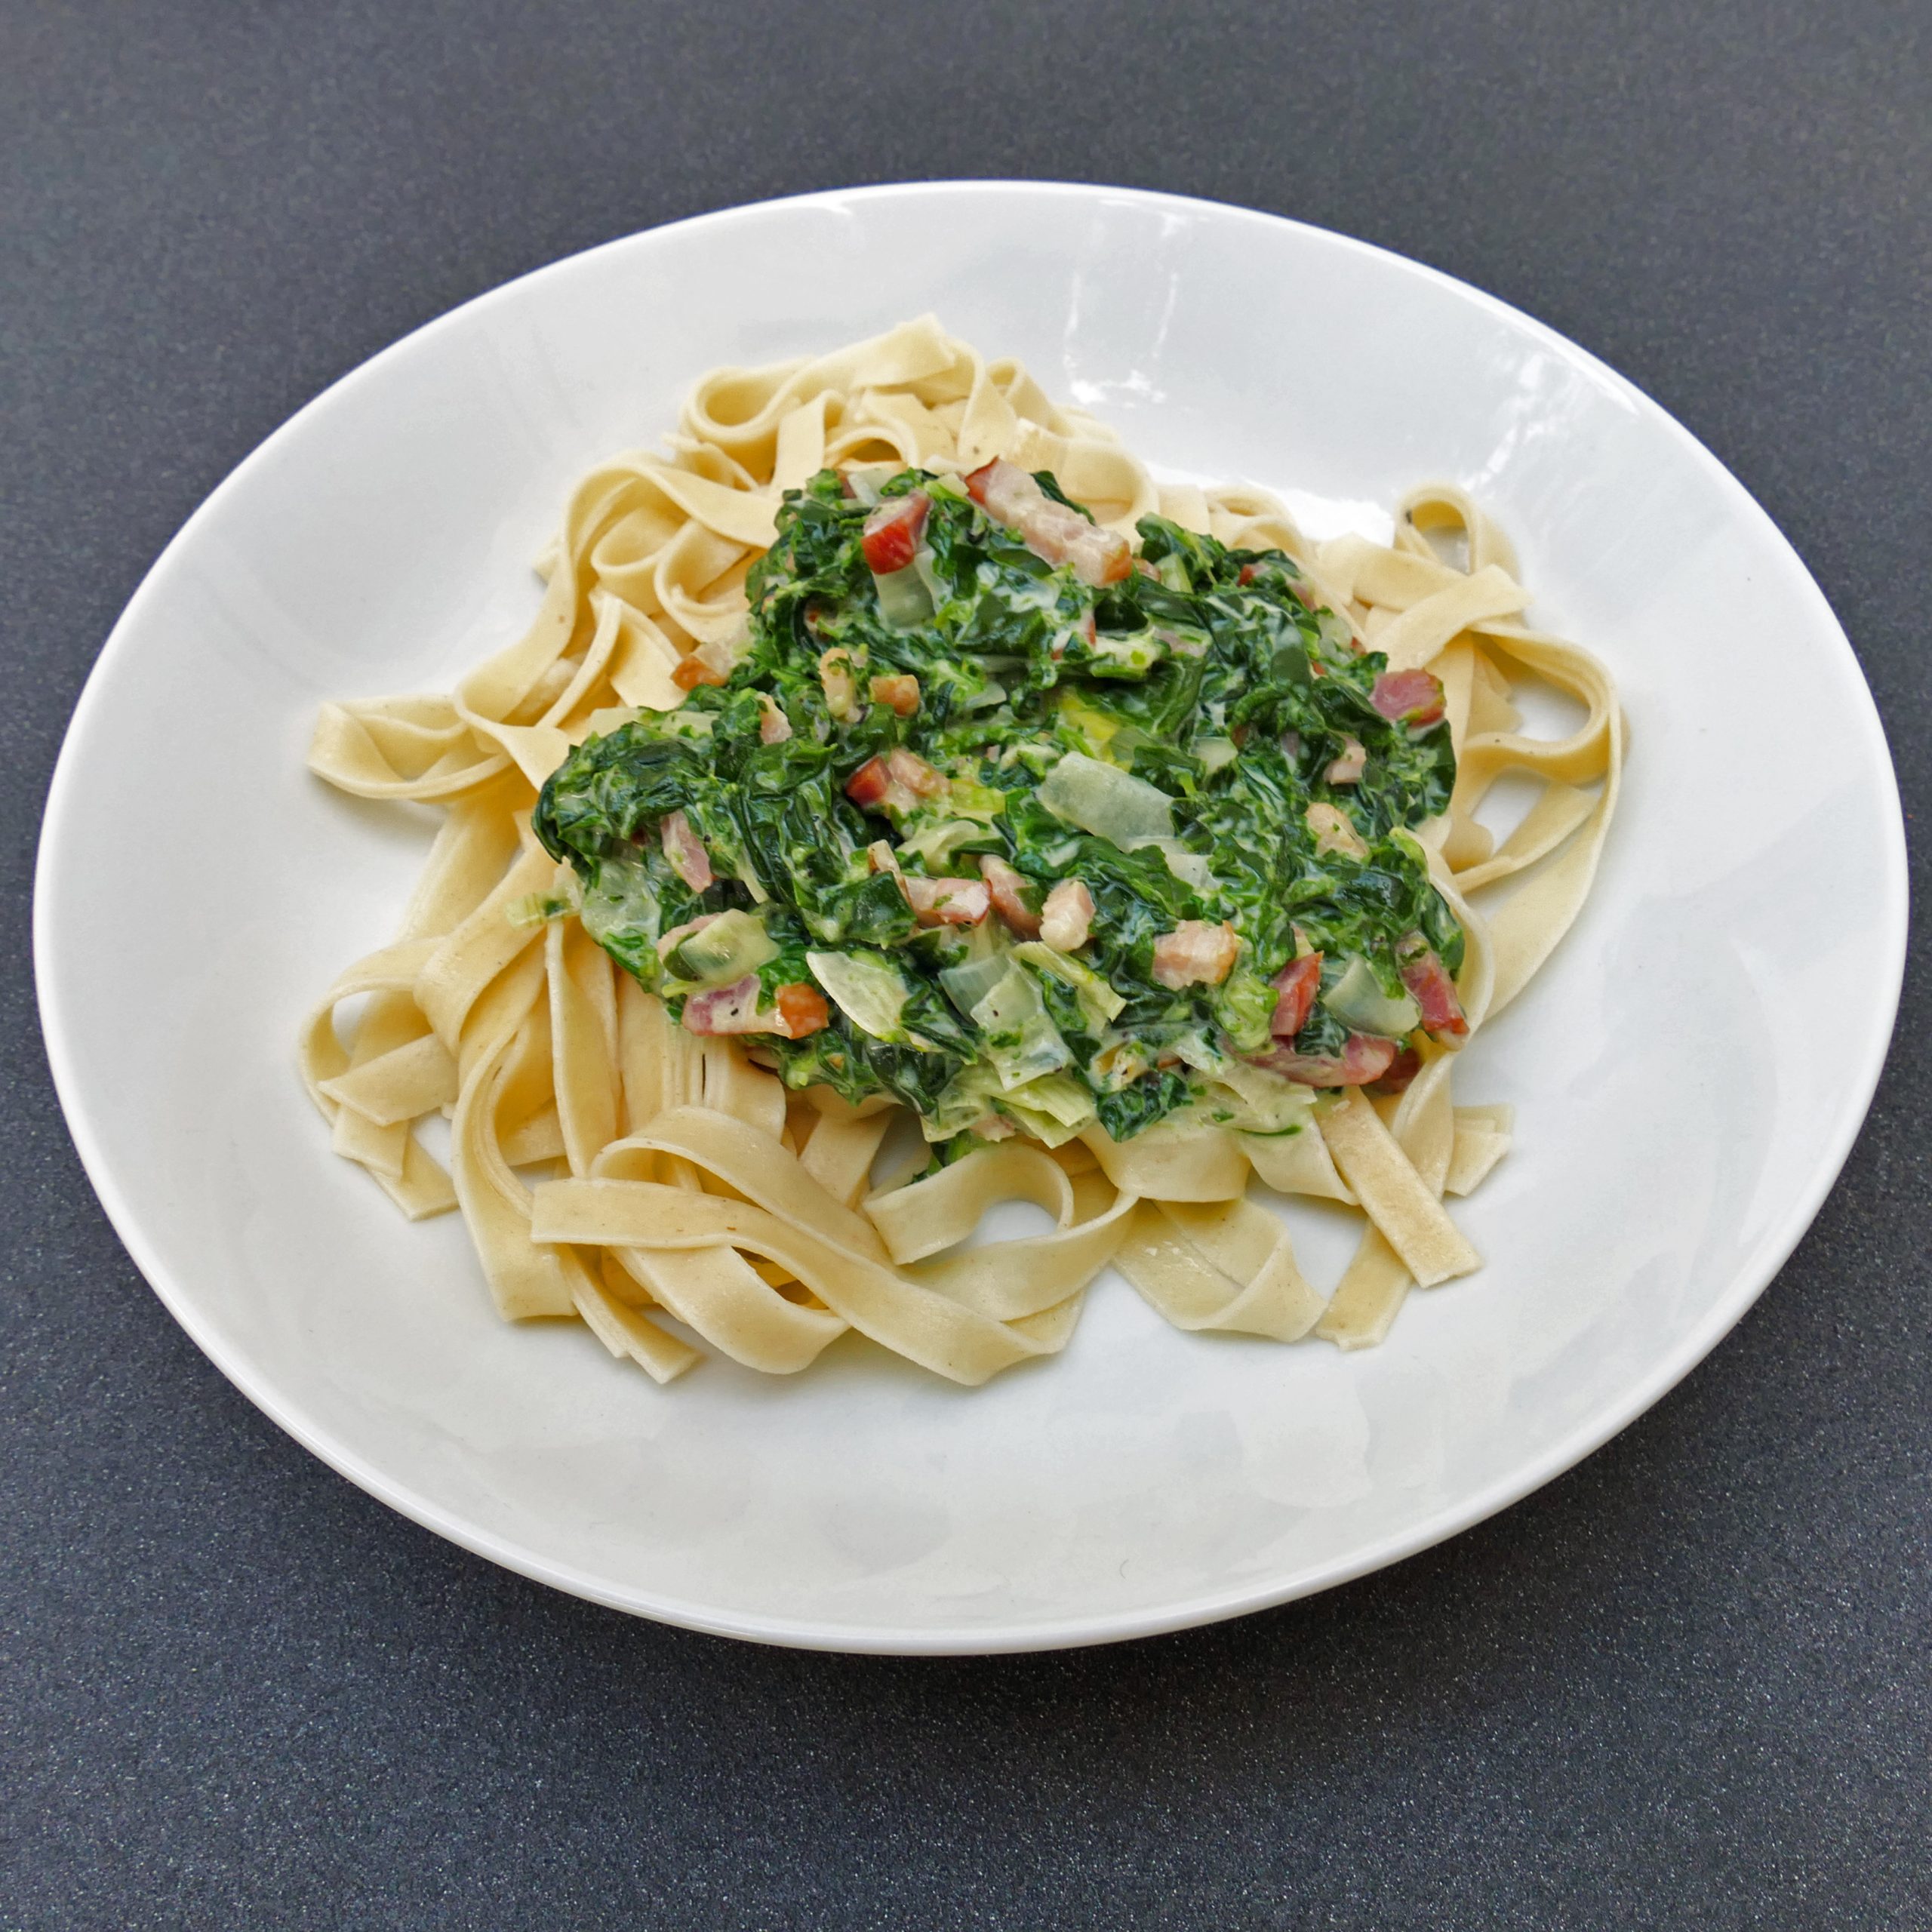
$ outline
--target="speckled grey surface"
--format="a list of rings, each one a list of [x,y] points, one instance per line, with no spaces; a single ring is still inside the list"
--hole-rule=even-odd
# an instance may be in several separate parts
[[[1,985],[0,1932],[161,1927],[1922,1927],[1932,1923],[1932,1207],[1921,1124],[1932,1011],[1918,971],[1873,1117],[1817,1226],[1759,1307],[1682,1389],[1580,1469],[1493,1522],[1378,1578],[1232,1626],[1106,1651],[977,1663],[865,1662],[771,1652],[638,1624],[503,1574],[385,1511],[300,1451],[223,1383],[143,1287],[82,1177],[45,1076],[26,954],[32,851],[45,782],[72,701],[107,628],[164,542],[232,465],[318,388],[408,329],[508,275],[662,220],[787,191],[872,180],[997,172],[1121,180],[1251,203],[1370,238],[1495,291],[1604,355],[1703,436],[1771,510],[1842,613],[1890,730],[1909,808],[1932,783],[1927,502],[1932,494],[1932,20],[1913,4],[1110,8],[466,5],[0,5],[0,796],[8,943]]]

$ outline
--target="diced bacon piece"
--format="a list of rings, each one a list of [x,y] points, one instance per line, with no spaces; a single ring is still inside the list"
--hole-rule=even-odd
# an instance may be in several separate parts
[[[742,637],[736,642],[717,638],[697,645],[673,668],[672,682],[687,692],[700,685],[721,686],[727,683],[738,661],[745,638]]]
[[[777,991],[774,1022],[769,1029],[792,1040],[802,1038],[825,1028],[830,1022],[829,1008],[822,993],[810,983],[800,982],[783,986]]]
[[[874,677],[869,681],[869,694],[872,702],[885,706],[902,717],[910,717],[918,710],[921,698],[919,681],[915,675],[901,674]]]
[[[706,849],[693,830],[684,811],[676,811],[666,816],[660,826],[660,840],[666,857],[680,879],[694,892],[703,892],[714,883],[714,875]]]
[[[1100,528],[1084,516],[1048,497],[1029,473],[1004,459],[996,459],[965,478],[969,494],[996,521],[1015,531],[1028,547],[1050,563],[1069,565],[1081,580],[1097,587],[1121,581],[1131,573],[1134,559],[1126,537]]]
[[[863,808],[897,814],[913,810],[921,798],[936,796],[945,791],[948,781],[926,761],[900,748],[883,757],[875,756],[860,768],[845,783],[846,795]]]
[[[1420,1054],[1412,1046],[1403,1046],[1384,1073],[1370,1084],[1370,1091],[1378,1095],[1395,1095],[1404,1091],[1421,1069]]]
[[[1414,669],[1383,673],[1377,678],[1371,694],[1373,707],[1385,718],[1414,727],[1426,726],[1438,721],[1444,715],[1445,700],[1443,685],[1434,675],[1425,670]]]
[[[1049,531],[1029,534],[1029,543],[1044,549],[1050,535],[1066,544],[1066,558],[1081,580],[1099,588],[1121,581],[1131,572],[1132,551],[1126,537],[1106,530],[1051,503],[1041,516],[1049,522]]]
[[[1091,651],[1096,645],[1097,641],[1097,624],[1094,612],[1090,608],[1084,613],[1078,626],[1080,634]]]
[[[692,921],[675,926],[663,934],[657,943],[656,949],[660,958],[668,958],[670,953],[683,939],[706,928],[722,915],[719,914],[705,914]]]
[[[844,649],[835,647],[822,654],[818,661],[820,677],[827,706],[834,718],[844,723],[855,721],[860,714],[857,682],[848,655]]]
[[[903,497],[879,503],[867,517],[861,532],[861,546],[868,567],[877,575],[887,575],[912,565],[931,506],[931,499],[924,491],[915,491]]]
[[[1251,584],[1259,573],[1261,566],[1257,562],[1251,561],[1242,566],[1238,574],[1238,585],[1244,587]]]
[[[761,743],[768,746],[788,741],[792,735],[792,729],[787,715],[768,695],[760,694],[761,709],[760,734]]]
[[[778,989],[774,1008],[761,1008],[758,977],[752,973],[725,988],[694,993],[686,1000],[681,1023],[686,1031],[706,1037],[733,1035],[773,1034],[793,1039],[805,1037],[829,1024],[829,1009],[821,992],[808,982],[792,983]]]
[[[884,804],[894,786],[890,769],[884,760],[875,755],[857,769],[847,782],[844,789],[848,797],[863,808]]]
[[[1364,747],[1358,739],[1351,736],[1346,737],[1343,752],[1327,766],[1325,774],[1327,782],[1333,785],[1352,785],[1358,782],[1364,773],[1367,755]]]
[[[678,688],[688,692],[700,685],[722,686],[727,681],[727,674],[709,663],[696,651],[681,658],[671,672],[672,682]]]
[[[1089,936],[1095,905],[1089,888],[1078,878],[1057,881],[1048,894],[1043,907],[1039,927],[1040,938],[1054,951],[1069,954],[1085,943]]]
[[[685,1029],[693,1034],[707,1036],[749,1033],[771,1030],[758,1009],[759,985],[756,974],[749,974],[729,986],[692,994],[685,1002],[681,1023]]]
[[[1029,512],[1020,531],[1028,546],[1050,562],[1069,564],[1081,581],[1099,588],[1121,581],[1130,574],[1133,555],[1127,538],[1101,528],[1077,513],[1043,497],[1039,508]]]
[[[996,521],[1016,528],[1026,506],[1044,494],[1032,475],[1004,458],[997,458],[968,475],[964,480],[969,495]]]
[[[1300,1032],[1312,1011],[1321,985],[1322,955],[1312,952],[1291,961],[1274,979],[1278,998],[1270,1027],[1275,1038],[1289,1040]]]
[[[1312,1087],[1324,1088],[1365,1084],[1381,1078],[1397,1058],[1398,1042],[1380,1036],[1357,1033],[1350,1035],[1341,1057],[1298,1054],[1285,1047],[1252,1057],[1254,1063],[1287,1078]]]
[[[1319,854],[1337,854],[1358,859],[1366,857],[1368,849],[1346,814],[1337,805],[1324,802],[1311,803],[1303,816],[1315,838],[1316,850]]]
[[[1232,923],[1186,920],[1155,943],[1151,971],[1155,980],[1162,986],[1177,990],[1193,984],[1218,985],[1226,979],[1238,955],[1240,941]]]
[[[1038,888],[1005,861],[995,855],[984,855],[980,860],[981,872],[989,887],[992,907],[1011,929],[1026,940],[1039,937],[1041,930],[1041,914],[1035,909]]]
[[[900,873],[900,884],[921,926],[976,924],[986,918],[989,909],[989,888],[983,881],[960,878],[924,878]]]
[[[1396,950],[1402,983],[1420,1008],[1423,1026],[1432,1034],[1466,1035],[1469,1029],[1453,979],[1441,959],[1420,932],[1411,932],[1399,942]]]
[[[1399,1055],[1400,1043],[1377,1035],[1351,1033],[1345,1047],[1342,1064],[1344,1084],[1362,1084],[1384,1076]]]
[[[947,789],[947,781],[941,773],[924,759],[901,747],[891,752],[888,763],[892,779],[917,796],[935,797]]]

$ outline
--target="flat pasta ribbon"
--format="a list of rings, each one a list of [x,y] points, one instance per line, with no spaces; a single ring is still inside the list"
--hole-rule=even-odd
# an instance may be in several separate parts
[[[725,1352],[774,1373],[802,1366],[847,1324],[934,1372],[970,1386],[1011,1364],[1063,1346],[1069,1323],[1051,1320],[1108,1260],[1128,1204],[1111,1203],[1094,1237],[1054,1257],[1060,1266],[1036,1270],[1024,1305],[1002,1318],[962,1300],[944,1276],[922,1279],[895,1268],[869,1223],[831,1198],[780,1143],[727,1116],[688,1106],[662,1115],[648,1131],[605,1149],[590,1180],[544,1183],[536,1191],[533,1232],[537,1243],[591,1244],[617,1249],[651,1286],[651,1263],[666,1252],[702,1251],[717,1272],[704,1278],[712,1299],[681,1312]],[[726,1291],[725,1251],[754,1254],[781,1264],[829,1312],[785,1305],[775,1291],[762,1303]],[[666,1158],[688,1162],[729,1195],[693,1191],[654,1178]]]
[[[668,1383],[713,1351],[764,1373],[795,1374],[853,1331],[940,1376],[968,1386],[1066,1346],[1089,1285],[1109,1262],[1175,1327],[1363,1347],[1383,1337],[1409,1289],[1464,1275],[1479,1260],[1442,1204],[1479,1186],[1513,1144],[1509,1109],[1454,1102],[1456,1054],[1432,1044],[1399,1098],[1346,1089],[1297,1131],[1266,1136],[1168,1121],[1118,1144],[1095,1126],[1055,1149],[1022,1140],[989,1146],[908,1185],[875,1192],[871,1177],[892,1111],[788,1090],[736,1041],[690,1035],[566,915],[571,881],[537,846],[528,820],[539,788],[572,747],[616,719],[680,703],[679,666],[694,651],[729,660],[747,636],[746,573],[773,537],[781,496],[828,465],[974,469],[998,456],[1040,469],[1122,533],[1150,511],[1231,544],[1284,551],[1358,642],[1440,678],[1458,775],[1447,811],[1421,831],[1432,878],[1467,936],[1457,988],[1472,1035],[1518,995],[1576,918],[1592,883],[1617,802],[1626,730],[1607,673],[1586,651],[1529,624],[1527,580],[1507,537],[1458,486],[1432,484],[1403,500],[1389,545],[1349,535],[1313,544],[1265,491],[1160,482],[1093,416],[1055,403],[1018,362],[988,358],[926,315],[823,355],[700,377],[663,448],[616,454],[579,481],[539,564],[543,597],[523,633],[483,657],[448,692],[347,699],[321,708],[308,758],[318,777],[355,796],[429,804],[446,815],[395,938],[340,975],[303,1029],[300,1069],[337,1152],[368,1171],[411,1219],[460,1207],[494,1303],[505,1318],[581,1320],[608,1352]],[[1251,1177],[1274,1190],[1359,1209],[1362,1240],[1332,1297],[1305,1279],[1283,1222],[1248,1195]],[[1582,706],[1583,723],[1553,740],[1523,732],[1519,698],[1546,685]],[[1043,1208],[1050,1231],[978,1244],[987,1211],[1007,1200]],[[1500,841],[1480,815],[1506,778],[1537,788],[1530,807]],[[421,1131],[448,1119],[450,1168],[425,1149]]]

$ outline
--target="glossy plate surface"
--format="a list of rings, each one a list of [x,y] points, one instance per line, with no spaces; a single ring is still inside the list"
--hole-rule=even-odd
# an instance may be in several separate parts
[[[712,1631],[826,1648],[948,1652],[1051,1647],[1169,1629],[1286,1600],[1383,1564],[1478,1520],[1569,1466],[1657,1398],[1739,1319],[1816,1213],[1866,1112],[1896,1011],[1906,911],[1901,814],[1878,719],[1843,632],[1798,558],[1738,483],[1660,408],[1574,345],[1469,288],[1361,244],[1250,212],[1123,190],[989,183],[883,188],[736,210],[621,241],[500,288],[414,334],[341,381],[269,439],[198,511],[134,598],[85,690],[56,774],[42,848],[35,937],[45,1028],[59,1091],[88,1171],[136,1262],[196,1342],[255,1402],[337,1469],[423,1524],[532,1577],[631,1611]],[[329,793],[301,763],[318,700],[447,686],[536,608],[530,568],[577,473],[612,450],[657,440],[700,370],[816,352],[928,309],[990,354],[1018,354],[1051,391],[1100,412],[1163,474],[1272,487],[1316,533],[1387,531],[1386,506],[1420,480],[1461,481],[1517,540],[1537,622],[1593,648],[1617,675],[1632,731],[1627,793],[1594,899],[1549,968],[1466,1058],[1458,1097],[1515,1103],[1517,1149],[1458,1217],[1490,1260],[1478,1276],[1411,1299],[1386,1346],[1367,1354],[1177,1334],[1106,1275],[1066,1356],[964,1392],[849,1337],[792,1380],[709,1364],[667,1391],[611,1361],[582,1327],[500,1325],[454,1217],[413,1228],[328,1146],[293,1071],[297,1022],[341,964],[389,939],[432,823]],[[1352,1236],[1318,1214],[1297,1224],[1311,1275],[1332,1280]]]

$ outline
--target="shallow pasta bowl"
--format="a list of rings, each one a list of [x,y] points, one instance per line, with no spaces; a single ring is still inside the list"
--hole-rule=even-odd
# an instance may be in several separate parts
[[[116,1229],[168,1306],[238,1386],[331,1465],[419,1521],[531,1576],[624,1609],[711,1631],[826,1648],[936,1652],[1037,1648],[1167,1630],[1287,1600],[1388,1563],[1481,1518],[1569,1466],[1657,1398],[1737,1321],[1807,1226],[1848,1151],[1884,1060],[1903,966],[1906,905],[1901,817],[1881,732],[1845,638],[1798,560],[1738,484],[1660,409],[1581,350],[1475,291],[1356,242],[1235,209],[1121,190],[992,183],[881,188],[737,210],[622,241],[512,284],[425,328],[343,380],[268,441],[198,511],[130,604],[83,696],[54,780],[41,854],[35,943],[49,1056],[79,1150]],[[430,827],[327,792],[302,768],[311,718],[324,697],[445,688],[533,612],[537,554],[574,477],[611,450],[655,440],[701,370],[820,350],[924,310],[1106,419],[1166,476],[1273,488],[1314,534],[1386,534],[1388,505],[1422,480],[1462,484],[1513,534],[1538,624],[1590,647],[1616,675],[1632,732],[1623,802],[1592,899],[1550,965],[1466,1057],[1458,1095],[1515,1105],[1515,1151],[1458,1216],[1489,1261],[1478,1275],[1411,1298],[1388,1342],[1371,1352],[1180,1334],[1103,1277],[1064,1356],[961,1391],[848,1338],[803,1376],[772,1380],[715,1361],[666,1390],[617,1367],[583,1328],[499,1324],[456,1219],[411,1226],[328,1148],[290,1064],[296,1024],[340,962],[388,939]],[[1313,1229],[1310,1274],[1346,1252]],[[1804,1022],[1826,998],[1841,1020],[1829,1037]]]

